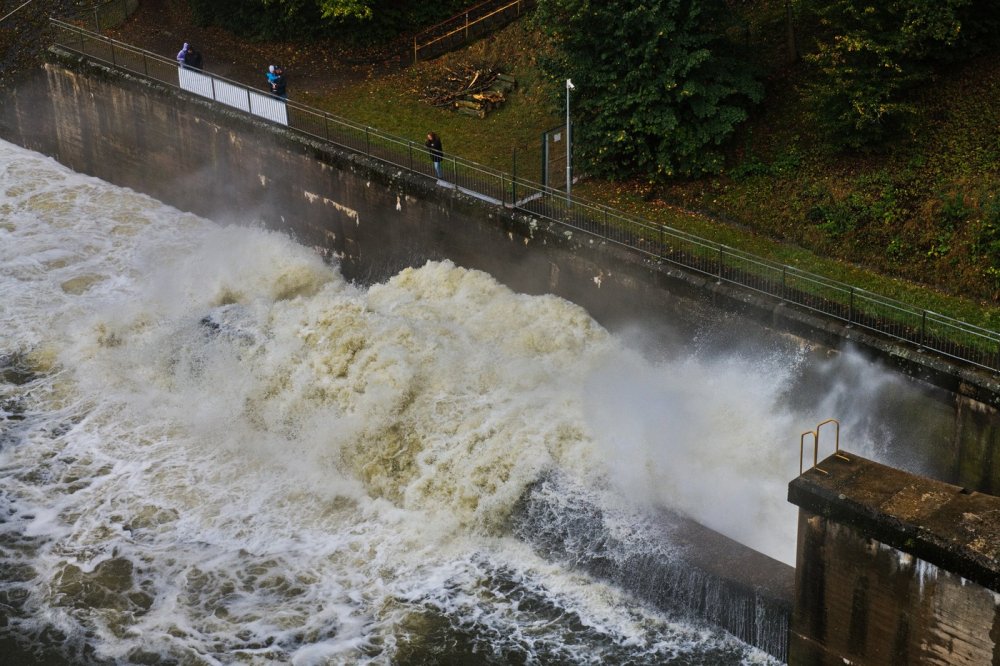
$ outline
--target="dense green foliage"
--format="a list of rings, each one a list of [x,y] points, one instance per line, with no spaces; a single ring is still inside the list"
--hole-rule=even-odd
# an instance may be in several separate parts
[[[542,62],[552,80],[572,79],[576,87],[571,105],[576,155],[591,175],[615,178],[635,175],[656,181],[679,175],[692,176],[719,171],[723,162],[720,146],[747,117],[747,108],[762,97],[763,90],[726,30],[733,20],[722,0],[655,0],[643,3],[621,0],[593,3],[583,0],[542,0],[537,13],[538,25],[549,32],[559,54]]]
[[[838,148],[861,149],[880,145],[910,127],[917,116],[916,101],[912,93],[932,76],[938,65],[968,58],[980,52],[993,40],[1000,11],[1000,5],[994,0],[888,0],[876,3],[866,0],[811,0],[806,6],[818,14],[822,28],[812,52],[805,57],[818,68],[818,75],[808,88],[808,97],[818,116],[819,125],[828,142]]]
[[[450,16],[469,3],[462,0],[447,0],[435,3],[414,3],[403,0],[190,0],[195,19],[200,25],[216,25],[243,36],[263,40],[286,40],[337,37],[363,43],[388,40],[400,34],[411,33]]]

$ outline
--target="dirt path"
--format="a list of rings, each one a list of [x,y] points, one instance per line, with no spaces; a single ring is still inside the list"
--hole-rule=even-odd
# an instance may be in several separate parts
[[[295,98],[297,92],[328,93],[348,84],[397,70],[405,64],[401,53],[402,41],[394,50],[390,47],[379,51],[364,52],[326,40],[307,43],[277,42],[262,42],[243,39],[217,27],[198,27],[193,21],[188,3],[184,0],[143,0],[138,10],[121,26],[107,33],[115,39],[172,59],[186,41],[193,44],[203,53],[205,70],[219,76],[252,86],[264,87],[266,70],[269,64],[281,63],[285,68],[291,97]]]

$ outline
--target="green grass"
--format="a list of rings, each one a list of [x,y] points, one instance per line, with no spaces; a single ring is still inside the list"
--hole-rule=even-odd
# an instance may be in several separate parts
[[[534,37],[523,22],[508,27],[499,36],[482,40],[463,50],[445,55],[432,61],[419,63],[387,76],[371,79],[328,94],[309,96],[304,102],[350,120],[363,123],[387,133],[422,145],[428,132],[435,131],[442,139],[445,151],[471,161],[510,173],[516,168],[518,177],[541,181],[541,133],[561,123],[559,112],[553,109],[530,56],[530,42]],[[457,68],[462,62],[484,67],[489,66],[514,76],[517,80],[517,87],[504,104],[481,119],[434,106],[424,100],[426,87],[439,77],[444,68]]]
[[[977,220],[963,219],[947,234],[939,229],[943,207],[957,196],[979,199],[999,186],[1000,142],[994,137],[1000,103],[999,65],[977,77],[975,63],[956,72],[954,78],[924,92],[926,115],[920,132],[881,155],[837,156],[823,152],[810,128],[809,110],[794,93],[795,78],[772,81],[770,99],[734,139],[727,172],[717,177],[656,186],[635,182],[584,181],[575,188],[575,194],[641,219],[660,224],[924,309],[994,330],[1000,328],[1000,307],[987,288],[975,289],[978,268],[966,256]],[[546,81],[536,65],[536,54],[545,47],[525,20],[458,52],[302,101],[421,145],[431,129],[441,135],[446,152],[509,173],[516,167],[518,177],[541,181],[541,132],[563,123],[559,82]],[[463,63],[493,67],[517,77],[518,86],[501,108],[480,119],[433,107],[423,100],[425,88],[446,69]],[[866,216],[860,229],[853,228],[856,213]]]

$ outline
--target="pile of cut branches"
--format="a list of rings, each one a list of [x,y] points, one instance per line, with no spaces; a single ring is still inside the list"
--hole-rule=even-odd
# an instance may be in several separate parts
[[[514,89],[516,82],[514,78],[488,67],[478,68],[468,65],[457,67],[446,67],[443,78],[427,86],[424,92],[423,100],[437,107],[453,108],[459,112],[481,118],[504,102],[507,94]]]

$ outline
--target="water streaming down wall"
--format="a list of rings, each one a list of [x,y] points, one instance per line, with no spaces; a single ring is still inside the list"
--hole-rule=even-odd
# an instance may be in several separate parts
[[[671,512],[660,510],[637,516],[633,507],[598,506],[590,493],[582,493],[555,473],[537,483],[523,496],[512,518],[515,533],[546,555],[622,587],[662,609],[682,613],[723,628],[747,643],[787,662],[788,629],[793,601],[793,569]],[[622,533],[621,525],[628,525],[628,533]]]

